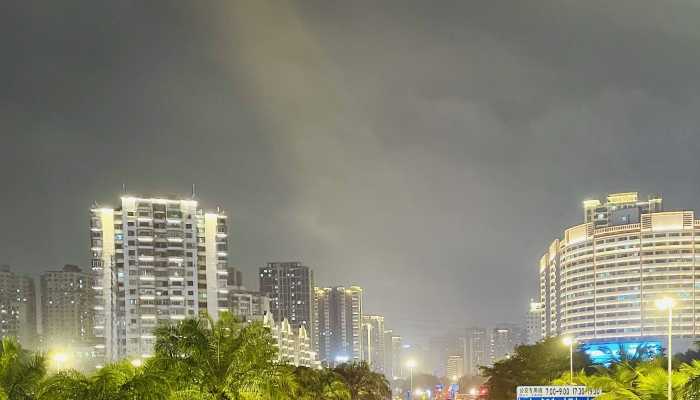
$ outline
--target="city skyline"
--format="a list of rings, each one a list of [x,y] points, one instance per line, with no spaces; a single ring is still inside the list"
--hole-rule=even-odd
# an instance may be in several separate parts
[[[700,63],[696,52],[698,9],[681,1],[671,1],[665,18],[652,18],[659,3],[564,2],[544,0],[536,4],[511,1],[446,2],[443,8],[419,2],[331,4],[324,2],[289,2],[274,11],[263,2],[247,8],[237,4],[214,6],[79,3],[74,9],[23,2],[12,4],[2,17],[1,40],[11,62],[0,65],[0,74],[10,82],[0,96],[0,169],[2,218],[9,228],[0,232],[0,263],[37,279],[42,271],[64,263],[90,268],[85,228],[92,201],[113,206],[125,183],[128,193],[187,195],[193,182],[205,209],[224,208],[230,216],[230,261],[253,283],[261,264],[295,259],[313,268],[321,286],[356,283],[365,289],[365,310],[383,315],[405,342],[426,342],[440,330],[462,330],[465,324],[487,326],[523,320],[529,299],[538,295],[536,273],[544,244],[581,220],[570,205],[611,192],[661,193],[666,196],[665,209],[700,210],[700,190],[689,173],[700,168],[697,109],[700,86],[694,77]],[[280,45],[269,37],[286,38]]]

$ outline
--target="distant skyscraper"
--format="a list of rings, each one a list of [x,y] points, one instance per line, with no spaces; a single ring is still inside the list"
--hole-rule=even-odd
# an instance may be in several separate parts
[[[490,364],[492,364],[512,354],[516,346],[523,344],[525,340],[525,336],[521,327],[514,324],[505,324],[492,329],[491,332],[489,352]]]
[[[363,359],[368,363],[373,371],[380,373],[385,374],[385,340],[384,317],[377,315],[363,315],[362,322]]]
[[[398,335],[392,334],[390,339],[391,345],[391,376],[388,376],[388,378],[399,378],[403,379],[405,376],[402,360],[402,348],[403,350],[402,341],[402,337]]]
[[[542,304],[531,299],[529,304],[529,308],[526,320],[527,344],[534,344],[538,342],[542,339],[542,317],[543,311]]]
[[[449,381],[454,382],[458,381],[464,374],[463,366],[464,364],[463,355],[451,355],[447,357],[446,370],[446,377]]]
[[[61,270],[44,272],[40,278],[42,329],[45,342],[52,345],[90,351],[89,347],[94,345],[94,333],[93,329],[94,313],[94,292],[91,285],[91,274],[83,271],[76,265],[65,265]]]
[[[229,266],[227,269],[228,272],[227,277],[227,286],[230,288],[242,287],[244,286],[243,282],[242,273],[237,267],[233,266]]]
[[[441,376],[446,376],[446,365],[445,361],[449,355],[454,354],[455,350],[456,341],[454,336],[449,334],[430,338],[428,347],[429,351],[427,360],[425,360],[427,365],[424,366],[425,369],[431,371],[433,375],[443,377]]]
[[[37,329],[36,324],[36,296],[34,286],[34,282],[32,278],[14,273],[9,266],[0,266],[0,338],[8,336],[16,337],[22,345],[28,348],[34,348],[36,344]]]
[[[103,352],[107,361],[119,359],[126,356],[148,357],[152,353],[155,338],[152,331],[160,323],[176,321],[206,313],[216,320],[220,311],[228,310],[227,275],[228,259],[227,216],[221,212],[205,213],[193,199],[149,198],[123,196],[118,208],[95,207],[91,208],[91,235],[92,267],[96,297],[95,335],[98,341],[96,351]]]
[[[274,262],[260,268],[260,292],[270,298],[270,311],[277,322],[286,319],[295,330],[301,326],[306,326],[307,332],[311,332],[313,325],[313,294],[314,280],[313,271],[299,262]]]
[[[362,305],[362,289],[357,286],[349,287],[314,288],[314,312],[315,316],[314,335],[320,361],[332,366],[345,361],[360,361],[363,357],[363,338],[361,333],[363,312]]]
[[[480,367],[490,365],[489,349],[490,347],[490,336],[485,328],[468,328],[466,337],[468,342],[468,369],[465,374],[472,376],[476,376],[480,375]]]

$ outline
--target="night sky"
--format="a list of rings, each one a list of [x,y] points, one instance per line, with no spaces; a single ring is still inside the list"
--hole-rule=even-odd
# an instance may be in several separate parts
[[[0,10],[0,261],[32,274],[67,263],[89,266],[88,213],[92,202],[115,206],[123,184],[134,194],[188,194],[196,182],[199,201],[209,210],[221,205],[230,214],[230,260],[243,270],[247,287],[257,288],[257,268],[268,261],[299,260],[314,268],[319,285],[359,284],[365,288],[365,312],[386,314],[387,324],[412,341],[468,325],[522,320],[530,297],[537,296],[537,261],[562,228],[582,220],[581,200],[615,191],[661,192],[667,208],[700,209],[700,24],[700,7],[696,0],[378,1],[93,1],[21,1],[3,3]]]

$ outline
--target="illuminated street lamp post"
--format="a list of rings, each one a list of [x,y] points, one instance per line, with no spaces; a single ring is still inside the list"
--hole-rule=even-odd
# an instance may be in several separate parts
[[[667,370],[668,377],[667,388],[668,400],[672,400],[672,317],[673,299],[666,297],[659,299],[657,299],[655,303],[657,308],[660,310],[668,310],[668,347],[667,352],[668,366],[667,364],[668,372]]]
[[[407,367],[409,368],[410,372],[410,399],[413,399],[413,369],[415,368],[416,364],[415,360],[409,360],[407,363]]]
[[[576,342],[574,338],[570,337],[566,337],[563,339],[563,343],[568,346],[569,346],[570,364],[570,382],[573,387],[573,375],[574,371],[573,366],[573,347]]]
[[[60,352],[55,352],[51,357],[51,361],[53,362],[53,366],[58,370],[60,370],[64,368],[66,363],[67,362],[69,357],[67,353],[62,351],[58,351]]]

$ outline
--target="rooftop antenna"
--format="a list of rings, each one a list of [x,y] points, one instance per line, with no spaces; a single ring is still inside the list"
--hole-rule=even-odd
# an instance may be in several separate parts
[[[127,192],[126,184],[124,182],[122,185],[122,190],[125,195]]]
[[[195,198],[196,194],[196,189],[195,184],[192,184],[192,198]]]

